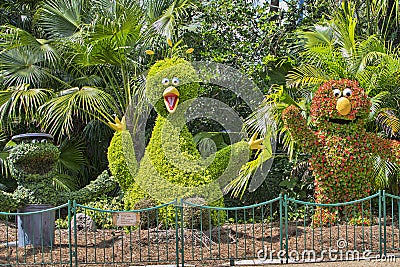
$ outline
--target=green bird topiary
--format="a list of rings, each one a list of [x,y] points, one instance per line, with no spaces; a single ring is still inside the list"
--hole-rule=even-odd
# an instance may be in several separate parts
[[[372,188],[373,154],[398,164],[400,163],[400,142],[381,138],[375,134],[366,131],[365,124],[370,111],[371,103],[362,88],[360,88],[357,81],[343,79],[328,81],[321,85],[314,95],[311,106],[311,118],[316,130],[310,129],[300,111],[296,106],[289,106],[283,113],[283,120],[293,139],[300,144],[304,149],[312,154],[310,163],[315,179],[315,199],[317,203],[334,203],[351,201],[369,196]],[[339,217],[337,213],[318,207],[314,217],[315,223],[322,224],[334,223]],[[356,212],[362,218],[361,210],[366,211],[367,207],[362,208],[360,203],[358,212],[350,209],[346,211],[349,216]],[[356,223],[371,223],[364,217],[364,222]]]
[[[227,180],[237,176],[241,167],[247,162],[250,155],[251,148],[260,149],[262,140],[241,141],[226,147],[207,157],[203,157],[198,150],[191,134],[185,123],[185,113],[198,95],[199,84],[196,71],[189,62],[181,58],[174,57],[158,61],[149,70],[146,82],[146,95],[158,114],[150,139],[142,159],[138,163],[134,155],[132,140],[128,131],[116,132],[108,150],[108,155],[110,170],[125,191],[124,198],[126,209],[133,209],[139,200],[149,196],[161,203],[165,203],[177,199],[184,199],[194,197],[203,198],[206,204],[222,206],[223,204],[221,188],[225,185]],[[232,155],[246,155],[241,157],[232,157]]]

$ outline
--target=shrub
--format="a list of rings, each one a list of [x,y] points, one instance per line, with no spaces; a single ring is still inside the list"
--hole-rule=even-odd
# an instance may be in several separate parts
[[[183,208],[184,219],[184,223],[185,227],[189,228],[194,229],[208,230],[210,227],[215,226],[222,225],[226,220],[226,211],[212,209],[208,209],[196,207],[185,205]],[[192,197],[194,198],[189,198],[184,201],[202,206],[207,204],[203,198],[197,197]],[[210,206],[215,207],[224,207],[224,202],[222,198],[214,202],[208,205]]]

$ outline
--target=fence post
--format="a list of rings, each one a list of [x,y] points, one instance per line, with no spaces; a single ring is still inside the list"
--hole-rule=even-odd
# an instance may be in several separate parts
[[[279,205],[279,231],[280,247],[280,251],[284,250],[283,249],[283,235],[282,231],[283,227],[283,199],[282,194],[280,194]],[[283,263],[282,259],[281,258],[281,263]]]
[[[378,212],[378,218],[379,234],[379,248],[380,258],[382,258],[382,191],[379,191]]]
[[[180,218],[181,236],[181,251],[180,249],[181,255],[181,266],[184,267],[184,255],[185,249],[184,244],[185,240],[184,229],[184,221],[183,206],[182,199],[180,202],[180,207],[179,205],[180,211]]]
[[[383,249],[384,257],[386,258],[387,249],[386,238],[386,233],[387,235],[386,228],[386,201],[385,190],[382,191],[382,195],[383,215],[383,234]]]
[[[179,253],[180,255],[179,244],[179,217],[178,219],[179,213],[179,205],[178,200],[175,200],[175,205],[174,203],[175,211],[175,236],[176,254],[176,266],[179,267],[180,260]]]
[[[288,263],[289,256],[288,253],[289,253],[288,242],[289,237],[288,236],[288,203],[287,196],[285,193],[284,197],[284,201],[285,215],[285,249],[286,263]]]
[[[71,213],[72,209],[71,205],[72,205],[70,200],[68,200],[68,239],[69,253],[69,257],[70,267],[74,266],[73,265],[73,256],[72,245],[72,241],[71,230],[72,232],[71,225]]]
[[[77,246],[77,229],[76,214],[76,210],[77,204],[75,200],[73,202],[73,206],[72,210],[73,214],[73,222],[74,238],[74,250],[75,266],[77,267],[78,265]]]

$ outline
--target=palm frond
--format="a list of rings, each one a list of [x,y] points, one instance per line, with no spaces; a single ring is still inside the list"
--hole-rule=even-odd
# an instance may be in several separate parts
[[[301,33],[301,37],[305,39],[306,41],[305,47],[309,49],[314,47],[317,46],[324,46],[332,47],[334,44],[333,31],[331,27],[322,25],[315,25],[312,29],[312,31],[305,31]]]
[[[41,106],[40,111],[41,116],[43,116],[42,122],[49,132],[55,135],[71,134],[73,131],[76,120],[88,123],[92,118],[97,118],[105,122],[112,121],[112,116],[108,114],[115,108],[111,96],[103,91],[92,87],[83,87],[81,88],[72,88],[59,92],[59,95]]]
[[[272,164],[272,155],[271,151],[263,150],[255,159],[246,163],[241,169],[238,177],[231,181],[224,189],[224,193],[231,192],[232,197],[237,197],[242,198],[252,180],[255,173],[261,168],[263,168],[263,164],[268,164],[268,165]],[[258,185],[264,181],[255,181]],[[267,173],[262,173],[265,175],[261,176],[265,179]],[[258,180],[260,177],[256,177]],[[255,186],[254,190],[253,191],[257,188]],[[265,168],[268,169],[270,168]]]
[[[383,108],[382,105],[385,105],[385,100],[390,94],[390,93],[386,91],[383,91],[371,98],[370,99],[372,104],[371,109],[370,115],[370,119],[375,118],[376,118],[379,113],[379,111]]]
[[[53,177],[53,181],[52,182],[55,189],[55,190],[60,191],[68,192],[75,191],[79,189],[79,180],[75,177],[64,174],[58,174]]]
[[[26,31],[16,27],[9,25],[0,26],[0,32],[2,39],[0,42],[0,47],[3,47],[3,52],[9,50],[20,48],[24,48],[32,54],[40,55],[49,66],[55,66],[60,57],[57,49],[53,46],[53,42],[49,40],[43,39],[38,39],[30,33]]]
[[[290,87],[298,87],[306,84],[309,85],[315,85],[320,84],[329,79],[331,78],[325,74],[321,69],[317,69],[315,66],[305,64],[305,65],[300,66],[293,69],[287,76],[287,85]]]
[[[40,86],[50,78],[54,78],[53,77],[50,71],[46,66],[46,60],[45,55],[41,53],[37,53],[25,47],[19,47],[13,49],[4,51],[0,53],[0,76],[4,81],[5,85],[12,86],[26,84],[30,84],[33,86]]]
[[[382,109],[379,113],[376,118],[376,122],[383,130],[386,134],[387,136],[391,137],[395,137],[399,136],[400,128],[400,120],[394,111],[394,110],[385,108],[387,109]]]
[[[393,187],[398,187],[399,182],[399,178],[397,174],[399,173],[400,169],[400,167],[397,165],[388,161],[386,161],[381,158],[377,156],[376,155],[374,162],[374,170],[373,177],[375,177],[375,189],[378,190],[391,189],[392,193],[398,194],[398,188],[389,188],[390,186]]]
[[[28,123],[37,121],[39,119],[38,115],[38,111],[41,105],[45,104],[53,93],[50,90],[46,89],[29,88],[29,85],[25,84],[18,86],[14,87],[10,87],[4,91],[0,91],[0,123],[5,127],[11,129],[11,125],[16,122]]]
[[[173,39],[176,29],[177,31],[177,26],[181,23],[188,14],[187,11],[188,9],[197,7],[194,0],[173,0],[168,7],[164,9],[163,14],[159,17],[152,24],[153,29],[158,33],[168,39]],[[161,5],[157,5],[158,9]]]
[[[80,26],[82,25],[82,1],[78,0],[49,0],[44,2],[41,8],[39,8],[36,16],[41,26],[49,37],[50,39],[59,38],[66,38],[71,37],[80,30]]]
[[[143,26],[142,11],[135,1],[117,1],[119,2],[114,2],[115,6],[112,10],[94,20],[88,31],[87,40],[88,45],[87,46],[84,57],[87,58],[89,64],[106,64],[122,65],[127,59],[127,54],[136,48],[136,44],[140,38]]]
[[[175,0],[143,0],[141,6],[146,16],[146,20],[152,23],[158,19],[163,13],[174,1]]]
[[[247,132],[252,133],[261,133],[261,136],[265,136],[268,132],[275,131],[276,127],[276,123],[274,118],[275,110],[272,103],[265,99],[261,104],[245,121],[244,125]]]
[[[357,23],[357,19],[354,16],[355,12],[354,11],[355,5],[351,6],[351,4],[343,1],[341,11],[337,12],[335,17],[333,19],[331,27],[334,30],[336,42],[340,48],[341,52],[342,52],[343,58],[352,58],[356,51],[356,33],[355,31]]]
[[[61,144],[59,148],[60,152],[59,161],[59,165],[60,169],[63,169],[70,172],[75,173],[81,170],[88,163],[87,159],[85,155],[86,148],[85,143],[81,140],[71,140],[65,139]]]

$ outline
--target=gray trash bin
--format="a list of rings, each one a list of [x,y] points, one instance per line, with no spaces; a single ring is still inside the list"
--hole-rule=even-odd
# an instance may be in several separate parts
[[[18,246],[23,247],[27,245],[32,245],[36,247],[43,246],[52,246],[54,243],[55,217],[55,210],[40,212],[37,211],[41,211],[53,208],[53,205],[28,205],[22,209],[18,210],[18,213],[34,212],[38,212],[38,213],[24,215],[22,214],[17,216],[18,230]]]

